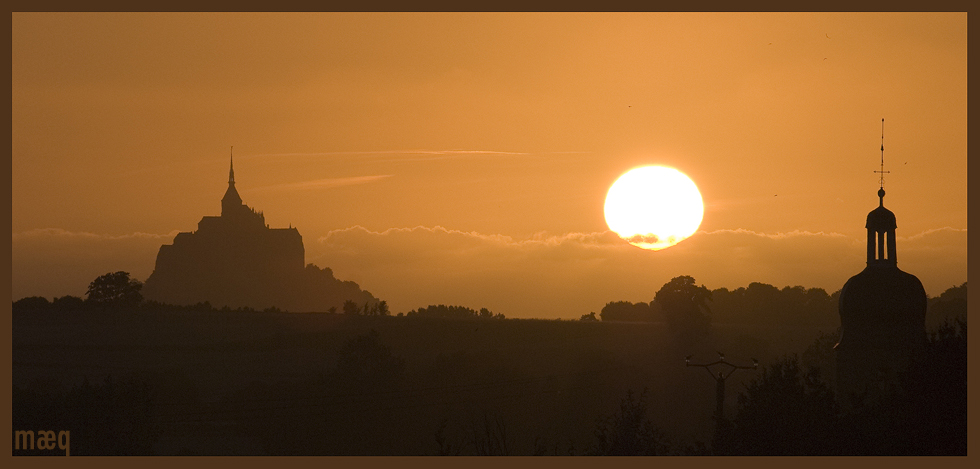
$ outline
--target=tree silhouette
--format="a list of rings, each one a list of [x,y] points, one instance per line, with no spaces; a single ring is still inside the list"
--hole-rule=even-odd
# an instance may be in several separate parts
[[[599,313],[599,317],[604,321],[623,321],[650,322],[654,320],[653,310],[650,304],[642,302],[634,303],[627,301],[608,302]]]
[[[85,303],[83,299],[79,297],[68,295],[54,298],[52,305],[55,310],[60,311],[77,311],[85,309]]]
[[[899,382],[885,388],[876,396],[867,396],[855,405],[855,409],[842,417],[841,427],[849,432],[849,454],[888,455],[967,455],[967,347],[965,318],[947,322],[929,334],[925,349],[912,363],[908,371],[900,375]]]
[[[474,428],[472,440],[476,451],[477,456],[505,456],[509,455],[509,440],[507,436],[507,427],[499,417],[494,417],[491,422],[491,417],[485,413],[482,431],[478,433]]]
[[[22,298],[12,303],[12,309],[15,311],[31,311],[29,312],[46,311],[52,308],[52,304],[45,297],[34,296]]]
[[[839,322],[838,308],[839,291],[831,295],[821,288],[805,288],[801,286],[786,287],[779,289],[774,286],[757,282],[751,282],[748,287],[740,287],[734,290],[719,288],[711,291],[711,308],[712,318],[715,323],[731,323],[781,325],[809,325],[825,327],[835,327]]]
[[[512,441],[507,432],[507,426],[499,416],[493,416],[485,410],[482,423],[474,422],[470,424],[468,429],[460,429],[464,435],[460,436],[447,435],[447,428],[450,421],[447,417],[441,421],[434,437],[439,448],[437,454],[441,456],[460,455],[464,449],[472,449],[472,454],[478,456],[506,456],[511,454]]]
[[[140,281],[130,278],[129,272],[118,271],[100,276],[91,282],[88,288],[86,301],[103,309],[124,309],[137,307],[142,301],[141,289],[143,285]]]
[[[636,399],[632,391],[628,391],[626,398],[621,401],[619,412],[607,417],[599,422],[595,431],[596,445],[588,452],[593,455],[628,456],[639,456],[664,455],[668,450],[668,446],[663,435],[655,427],[646,414],[646,400],[647,390],[645,389]]]
[[[837,424],[837,408],[833,392],[820,378],[820,373],[815,369],[804,373],[795,355],[781,360],[773,364],[747,386],[746,391],[738,396],[738,410],[733,422],[734,426],[730,450],[739,455],[825,455],[837,453],[841,448],[836,442],[840,434]]]
[[[430,305],[427,307],[421,307],[416,310],[409,311],[405,316],[412,316],[451,319],[470,319],[474,318],[481,319],[505,319],[504,315],[500,313],[494,314],[486,308],[482,308],[479,312],[467,307],[451,305],[450,306],[439,304],[441,305]]]
[[[839,327],[833,332],[823,332],[805,349],[800,358],[803,368],[809,370],[818,368],[821,379],[826,382],[831,389],[836,388],[836,359],[834,351],[834,347],[840,338],[840,330]]]
[[[711,298],[711,292],[704,286],[697,286],[693,277],[687,276],[680,276],[674,278],[663,286],[656,294],[653,303],[658,305],[668,326],[685,342],[698,341],[707,335],[710,325],[710,310],[707,303]]]
[[[909,370],[900,373],[897,382],[884,383],[872,393],[849,398],[847,408],[839,406],[821,368],[809,367],[803,372],[805,364],[827,364],[827,353],[836,334],[823,334],[805,351],[802,366],[795,356],[783,359],[768,368],[762,377],[752,382],[738,399],[739,407],[727,449],[733,455],[967,455],[967,389],[966,320],[962,319],[948,322],[929,334],[923,353],[913,360]]]
[[[456,456],[460,455],[462,445],[457,442],[450,440],[446,435],[446,428],[449,422],[449,418],[445,418],[441,421],[437,430],[434,435],[437,444],[439,448],[437,454],[440,456]]]
[[[359,308],[357,304],[352,300],[345,300],[343,304],[342,309],[345,314],[352,315],[357,315],[359,312]]]
[[[961,317],[965,319],[967,312],[967,284],[965,281],[962,285],[949,288],[939,296],[934,298],[930,298],[928,302],[927,325],[934,328],[939,327],[949,320],[954,320]]]
[[[911,414],[910,418],[914,430],[910,440],[912,454],[937,455],[967,455],[967,388],[968,371],[967,364],[967,322],[964,316],[947,322],[929,334],[924,355],[912,365],[905,384],[908,400],[905,410]]]

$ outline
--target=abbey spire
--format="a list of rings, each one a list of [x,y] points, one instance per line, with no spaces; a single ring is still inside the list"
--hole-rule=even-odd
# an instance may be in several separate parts
[[[222,209],[221,216],[224,217],[232,216],[242,210],[243,206],[243,202],[235,187],[233,163],[233,155],[231,155],[228,187],[221,201]]]

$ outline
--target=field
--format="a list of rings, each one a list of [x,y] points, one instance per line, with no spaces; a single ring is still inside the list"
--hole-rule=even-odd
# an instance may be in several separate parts
[[[63,392],[87,379],[91,383],[134,379],[149,385],[154,454],[361,454],[394,455],[436,454],[450,447],[467,454],[483,452],[480,445],[496,438],[508,454],[582,454],[594,441],[597,422],[616,412],[628,392],[646,391],[647,414],[660,431],[680,445],[710,441],[716,382],[702,369],[685,367],[684,357],[692,355],[694,364],[714,361],[721,350],[729,361],[747,365],[756,357],[763,367],[784,354],[802,353],[823,331],[812,328],[771,329],[755,326],[713,325],[711,335],[698,345],[677,343],[663,324],[530,320],[446,320],[412,317],[370,317],[329,314],[203,312],[99,313],[15,313],[13,317],[13,385],[43,392]],[[727,383],[726,414],[733,415],[738,391],[760,372],[739,369]],[[386,363],[400,364],[386,371],[371,368],[384,348],[391,352]],[[356,349],[353,339],[371,337],[374,330],[376,349]]]

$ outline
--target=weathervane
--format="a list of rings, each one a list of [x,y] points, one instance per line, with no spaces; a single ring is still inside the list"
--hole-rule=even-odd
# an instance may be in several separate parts
[[[883,156],[884,149],[883,142],[884,139],[883,134],[884,118],[882,118],[881,149],[881,162],[880,171],[873,171],[879,174],[879,181],[880,189],[883,189],[884,174],[890,173],[890,171],[884,171]]]

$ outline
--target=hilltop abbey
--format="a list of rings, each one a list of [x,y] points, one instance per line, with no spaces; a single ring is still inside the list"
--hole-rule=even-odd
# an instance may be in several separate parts
[[[170,304],[189,305],[207,301],[214,307],[251,307],[257,309],[275,307],[292,311],[327,311],[332,307],[340,308],[346,299],[361,304],[377,302],[370,293],[361,290],[356,283],[338,281],[329,269],[321,269],[311,264],[304,267],[305,252],[302,237],[296,228],[270,228],[265,222],[264,214],[245,205],[236,189],[232,159],[229,174],[228,186],[222,199],[220,216],[203,216],[195,232],[178,232],[171,245],[162,245],[158,253],[154,270],[146,282],[142,291],[145,298]]]

